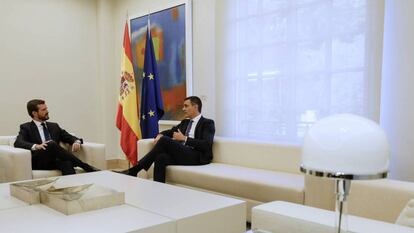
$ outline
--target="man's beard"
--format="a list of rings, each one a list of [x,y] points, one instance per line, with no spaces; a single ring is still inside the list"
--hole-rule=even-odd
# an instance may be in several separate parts
[[[49,119],[48,113],[47,115],[43,116],[44,117],[39,118],[40,120],[45,121]]]

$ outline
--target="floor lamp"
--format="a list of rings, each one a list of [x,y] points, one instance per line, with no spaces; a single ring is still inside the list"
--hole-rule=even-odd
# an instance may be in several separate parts
[[[379,126],[376,122],[362,117],[350,114],[338,114],[324,118],[317,122],[310,128],[305,136],[303,145],[301,171],[310,175],[335,179],[336,191],[336,215],[337,213],[335,228],[337,233],[348,232],[346,200],[351,186],[351,180],[364,180],[386,178],[388,171],[390,149],[385,132]]]

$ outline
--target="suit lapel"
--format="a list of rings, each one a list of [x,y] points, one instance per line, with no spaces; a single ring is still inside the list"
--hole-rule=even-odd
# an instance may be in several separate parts
[[[184,119],[181,123],[178,128],[179,128],[180,131],[184,134],[186,131],[187,127],[189,123],[189,119]]]
[[[32,121],[30,125],[31,129],[32,135],[35,139],[38,144],[41,144],[42,142],[41,138],[40,133],[36,124]]]
[[[54,137],[54,135],[53,124],[52,126],[49,122],[45,122],[46,124],[46,126],[49,132],[50,136],[52,140],[56,141]]]
[[[196,126],[194,136],[195,138],[199,138],[199,136],[201,128],[200,126],[201,126],[204,120],[203,116],[202,115],[198,122]]]

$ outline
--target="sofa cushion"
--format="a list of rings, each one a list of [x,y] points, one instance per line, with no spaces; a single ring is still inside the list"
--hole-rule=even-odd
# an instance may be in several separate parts
[[[411,199],[407,204],[403,210],[400,214],[396,222],[396,224],[402,225],[410,227],[414,227],[414,199]]]
[[[167,166],[167,182],[186,185],[214,191],[244,198],[255,200],[262,202],[267,202],[275,200],[281,200],[303,204],[304,202],[304,176],[297,174],[242,167],[233,165],[218,163],[211,163],[211,164],[199,166]]]
[[[269,170],[292,173],[301,174],[300,170],[301,156],[301,147],[296,145],[283,145],[238,139],[234,139],[219,137],[215,137],[213,145],[213,163],[220,163],[229,164],[246,167]]]

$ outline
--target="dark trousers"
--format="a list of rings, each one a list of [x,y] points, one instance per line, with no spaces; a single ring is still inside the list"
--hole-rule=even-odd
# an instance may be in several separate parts
[[[74,167],[78,166],[82,168],[88,172],[93,170],[90,165],[83,162],[77,157],[60,146],[54,141],[47,142],[46,150],[40,149],[41,150],[32,151],[32,170],[50,170],[57,169],[61,171],[63,176],[64,175],[76,174]]]
[[[178,142],[168,137],[162,136],[158,141],[151,151],[144,156],[135,167],[131,168],[130,171],[134,174],[138,173],[142,169],[148,170],[154,162],[154,181],[165,183],[166,171],[166,167],[169,165],[201,165],[200,160],[201,152],[195,150],[182,144],[181,142]]]

